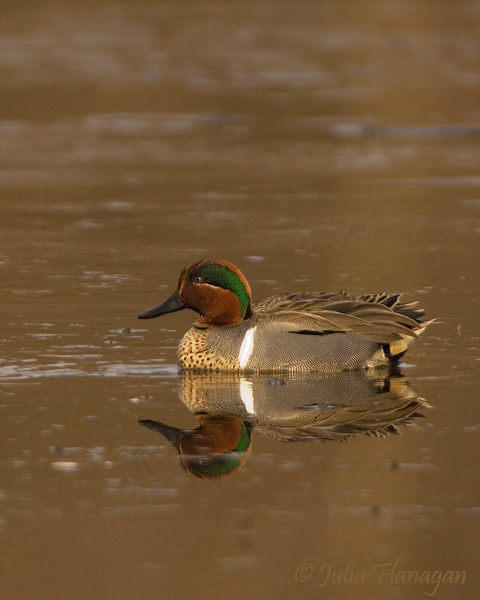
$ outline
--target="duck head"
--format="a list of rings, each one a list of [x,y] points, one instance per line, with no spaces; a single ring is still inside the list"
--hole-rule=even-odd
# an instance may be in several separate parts
[[[140,424],[161,434],[174,445],[179,454],[182,467],[198,477],[212,479],[228,477],[232,475],[243,466],[247,456],[251,450],[251,443],[252,425],[235,416],[202,414],[197,416],[200,425],[195,429],[182,429],[169,426],[161,422],[150,420],[139,420]]]
[[[237,267],[225,260],[202,260],[182,270],[177,289],[168,299],[161,304],[138,315],[139,319],[149,319],[186,308],[190,308],[200,314],[200,318],[195,322],[199,325],[229,326],[234,325],[251,316],[251,291],[247,280]]]

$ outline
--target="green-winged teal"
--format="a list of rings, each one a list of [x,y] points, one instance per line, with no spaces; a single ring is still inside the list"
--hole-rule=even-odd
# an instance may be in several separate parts
[[[411,344],[431,321],[421,321],[425,311],[416,308],[416,302],[400,303],[400,294],[368,294],[353,296],[345,292],[329,293],[283,293],[252,303],[250,285],[238,268],[225,260],[202,260],[181,271],[177,290],[161,305],[141,313],[138,318],[148,319],[189,307],[201,315],[180,341],[178,352],[178,363],[184,369],[227,371],[246,371],[335,372],[353,369],[366,369],[389,365],[403,355]]]

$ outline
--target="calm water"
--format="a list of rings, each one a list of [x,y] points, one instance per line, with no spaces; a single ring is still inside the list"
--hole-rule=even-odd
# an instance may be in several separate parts
[[[480,221],[480,9],[477,2],[434,3],[398,2],[144,2],[129,3],[18,2],[0,10],[0,209],[3,330],[0,336],[0,588],[2,600],[56,599],[207,598],[227,594],[233,598],[311,599],[477,598],[480,526],[479,281]],[[237,264],[248,277],[255,299],[286,290],[403,291],[438,319],[406,356],[401,379],[351,377],[338,381],[180,377],[175,366],[175,346],[195,317],[189,310],[144,323],[135,316],[173,292],[181,268],[203,257],[225,258]],[[209,446],[236,451],[212,471],[229,477],[194,477],[190,453]],[[291,424],[291,411],[306,404],[315,407],[308,419]],[[243,411],[251,400],[259,410],[252,428]],[[200,405],[222,414],[217,418],[194,415]],[[407,571],[417,571],[422,581],[406,583]],[[236,415],[225,420],[224,407]],[[188,450],[179,455],[180,438]]]

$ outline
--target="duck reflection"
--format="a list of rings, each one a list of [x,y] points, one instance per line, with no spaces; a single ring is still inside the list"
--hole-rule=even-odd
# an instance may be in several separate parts
[[[250,452],[252,423],[232,415],[208,415],[198,414],[199,427],[192,430],[172,427],[160,422],[149,420],[140,420],[141,424],[160,433],[175,446],[180,456],[180,460],[184,469],[201,478],[220,478],[230,476],[243,466],[247,453]]]
[[[363,373],[350,372],[336,376],[290,376],[280,378],[246,377],[234,375],[184,373],[182,381],[181,399],[197,418],[200,425],[194,429],[177,428],[158,421],[140,420],[140,424],[161,434],[174,445],[180,456],[182,467],[200,478],[217,478],[229,476],[242,467],[251,448],[251,436],[254,428],[278,440],[290,442],[308,441],[345,440],[352,436],[365,435],[383,436],[399,432],[398,426],[409,424],[415,419],[424,416],[418,411],[428,405],[400,374],[393,376],[368,376]]]

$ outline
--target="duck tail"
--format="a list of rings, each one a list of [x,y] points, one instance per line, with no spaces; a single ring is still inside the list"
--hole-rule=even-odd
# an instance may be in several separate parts
[[[416,318],[412,316],[413,312],[409,310],[410,314],[401,312],[411,318],[416,322],[417,326],[412,328],[410,334],[404,334],[398,339],[382,345],[385,355],[392,361],[398,361],[405,353],[419,335],[421,335],[428,326],[436,320],[432,319],[427,321],[419,321],[420,317],[424,315],[424,311],[418,310],[414,312],[422,314]]]

